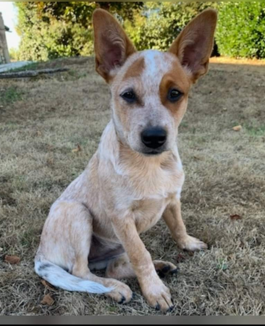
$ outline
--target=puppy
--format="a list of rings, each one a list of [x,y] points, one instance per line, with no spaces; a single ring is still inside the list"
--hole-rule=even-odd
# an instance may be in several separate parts
[[[217,13],[211,9],[206,10],[193,19],[179,35],[167,52],[151,50],[137,52],[135,48],[117,21],[107,12],[98,8],[93,15],[96,70],[109,85],[111,92],[110,105],[112,116],[102,135],[99,146],[84,172],[72,182],[52,206],[44,226],[39,247],[35,259],[35,270],[38,275],[55,286],[70,291],[82,291],[92,293],[103,293],[120,303],[128,303],[132,297],[132,290],[118,279],[137,276],[143,295],[151,306],[166,311],[173,307],[170,292],[159,277],[157,273],[172,273],[176,271],[176,266],[169,262],[153,261],[139,235],[152,227],[162,216],[179,248],[190,250],[200,250],[208,247],[203,242],[187,234],[181,215],[180,193],[185,178],[176,142],[179,125],[186,110],[189,90],[194,82],[208,71],[209,58],[212,52]],[[106,268],[106,277],[98,277],[90,270]]]

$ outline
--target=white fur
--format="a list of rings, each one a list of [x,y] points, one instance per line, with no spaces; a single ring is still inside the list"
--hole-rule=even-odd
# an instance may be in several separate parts
[[[76,291],[92,293],[96,293],[100,294],[107,293],[113,290],[112,288],[107,288],[100,284],[92,281],[82,279],[72,275],[60,267],[47,261],[35,260],[35,272],[41,277],[47,281],[51,284],[62,289],[70,291]]]

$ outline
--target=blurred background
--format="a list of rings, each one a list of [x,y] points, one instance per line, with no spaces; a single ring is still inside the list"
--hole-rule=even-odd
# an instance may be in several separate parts
[[[119,20],[134,43],[138,50],[149,49],[167,50],[174,39],[188,22],[201,11],[209,7],[218,9],[219,15],[218,24],[215,41],[213,56],[224,56],[240,58],[252,58],[261,59],[265,58],[265,1],[245,1],[237,2],[233,1],[205,2],[129,2],[79,2],[0,2],[0,10],[4,19],[5,31],[9,54],[11,61],[23,60],[38,61],[45,61],[61,57],[82,56],[88,56],[93,54],[92,28],[91,24],[92,14],[96,7],[101,7],[111,12]]]

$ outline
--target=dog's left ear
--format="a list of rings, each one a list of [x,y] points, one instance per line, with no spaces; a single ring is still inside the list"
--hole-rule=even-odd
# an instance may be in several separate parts
[[[210,9],[206,9],[192,20],[182,31],[177,38],[173,43],[169,50],[169,51],[177,56],[183,66],[188,68],[192,75],[192,81],[194,82],[201,76],[207,73],[208,69],[209,59],[211,55],[213,49],[214,41],[214,34],[216,26],[217,20],[217,11]]]
[[[123,65],[128,56],[137,51],[136,50],[123,29],[116,19],[112,15],[106,11],[102,9],[96,9],[93,14],[94,40],[94,44],[96,60],[96,71],[108,82],[110,78],[110,71],[118,67]]]

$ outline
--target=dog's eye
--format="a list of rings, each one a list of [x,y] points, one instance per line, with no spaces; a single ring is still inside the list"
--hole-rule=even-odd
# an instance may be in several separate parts
[[[125,91],[121,94],[120,95],[126,102],[131,103],[135,102],[136,100],[136,95],[133,90],[129,90]]]
[[[176,89],[170,89],[168,93],[168,96],[167,97],[170,102],[175,102],[179,100],[183,94],[179,91]]]

